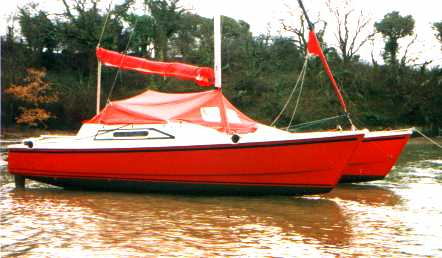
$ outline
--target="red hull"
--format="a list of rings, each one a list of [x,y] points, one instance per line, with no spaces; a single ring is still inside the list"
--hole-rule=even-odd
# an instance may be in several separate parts
[[[143,182],[206,184],[283,187],[312,187],[333,188],[341,177],[341,172],[351,155],[362,139],[362,135],[316,139],[270,142],[199,146],[123,149],[70,150],[30,149],[22,148],[9,150],[9,170],[11,174],[19,175],[35,179],[44,178],[108,180]]]
[[[340,181],[341,183],[370,181],[382,179],[386,177],[399,157],[411,134],[403,134],[403,133],[399,135],[372,137],[363,140],[351,157],[347,167],[343,170],[343,175]]]

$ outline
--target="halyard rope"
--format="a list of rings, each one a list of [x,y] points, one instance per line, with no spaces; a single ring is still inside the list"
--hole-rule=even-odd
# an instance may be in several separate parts
[[[294,110],[291,117],[289,124],[287,127],[287,131],[289,127],[290,129],[290,127],[292,123],[298,107],[300,100],[301,95],[302,93],[304,82],[306,72],[306,68],[305,68],[302,74],[302,77],[299,91],[295,106]],[[305,65],[304,67],[306,67]]]
[[[303,66],[296,82],[287,100],[279,114],[276,117],[270,125],[271,126],[275,125],[275,124],[279,119],[282,115],[286,109],[292,98],[294,93],[298,87],[299,83],[302,80],[300,79],[304,80],[304,78],[303,74],[305,74],[307,66],[308,60],[308,52],[305,57],[305,60]]]

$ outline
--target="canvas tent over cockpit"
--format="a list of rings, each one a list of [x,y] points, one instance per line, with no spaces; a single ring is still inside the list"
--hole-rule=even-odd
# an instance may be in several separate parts
[[[225,98],[220,89],[215,89],[206,91],[189,93],[165,93],[149,90],[130,98],[122,100],[109,102],[102,111],[86,123],[106,124],[110,125],[121,124],[154,124],[172,122],[186,122],[214,128],[220,131],[230,133],[247,133],[256,131],[256,122],[242,113],[237,109]]]

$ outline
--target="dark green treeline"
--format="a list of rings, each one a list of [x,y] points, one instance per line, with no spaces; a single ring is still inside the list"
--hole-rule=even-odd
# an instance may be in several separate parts
[[[19,31],[9,26],[7,34],[1,38],[2,64],[2,127],[15,127],[21,107],[28,104],[4,92],[9,86],[23,84],[27,68],[45,69],[47,73],[45,79],[59,96],[58,101],[44,106],[53,116],[40,125],[54,129],[77,129],[82,121],[92,117],[95,112],[96,62],[95,51],[107,14],[107,10],[100,10],[95,1],[73,1],[63,0],[64,13],[53,15],[43,9],[30,6],[20,8],[17,17],[20,27]],[[384,36],[386,44],[384,51],[385,65],[370,64],[354,56],[350,60],[341,58],[336,49],[324,45],[326,55],[337,80],[342,87],[352,115],[358,127],[381,128],[396,128],[402,126],[420,126],[437,133],[442,126],[442,67],[428,68],[427,64],[411,66],[397,59],[397,39],[410,33],[415,22],[408,20],[407,27],[401,34],[395,33],[394,19],[404,18],[393,12],[375,24],[377,31]],[[230,100],[245,113],[258,121],[269,123],[281,110],[297,79],[304,61],[305,47],[287,37],[263,35],[253,36],[247,23],[223,16],[222,58],[223,62],[223,91]],[[151,59],[183,62],[203,66],[213,66],[213,20],[182,10],[177,0],[145,0],[145,11],[130,12],[133,1],[128,0],[112,8],[100,45],[105,48]],[[294,120],[295,124],[341,114],[341,109],[319,60],[313,58],[309,61],[300,103]],[[110,88],[115,85],[111,100],[129,97],[148,89],[154,89],[168,92],[197,91],[202,89],[192,83],[158,76],[148,76],[130,72],[117,73],[116,69],[103,68],[102,81],[102,106],[107,101]],[[282,127],[288,125],[295,103],[294,99],[277,125]],[[434,23],[435,36],[441,39],[439,27],[440,23]],[[335,121],[329,127],[337,126]]]

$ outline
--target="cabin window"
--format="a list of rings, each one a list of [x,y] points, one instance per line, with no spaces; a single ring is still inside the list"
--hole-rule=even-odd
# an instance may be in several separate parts
[[[95,140],[147,140],[168,139],[174,139],[174,136],[166,132],[153,128],[142,128],[126,129],[120,128],[122,129],[117,129],[99,130],[95,136]]]
[[[120,132],[115,132],[113,133],[113,137],[144,137],[148,136],[149,132],[147,131],[118,131]]]
[[[207,122],[221,122],[221,118],[220,111],[218,107],[204,107],[200,109],[201,115],[203,120]]]
[[[204,107],[200,109],[203,120],[207,122],[221,122],[221,113],[219,108],[217,107]],[[234,123],[238,124],[242,122],[237,112],[231,109],[227,108],[226,111],[226,116],[229,123]]]
[[[229,123],[235,123],[240,124],[241,122],[240,117],[239,117],[237,112],[231,109],[226,109],[226,113],[227,119]]]

